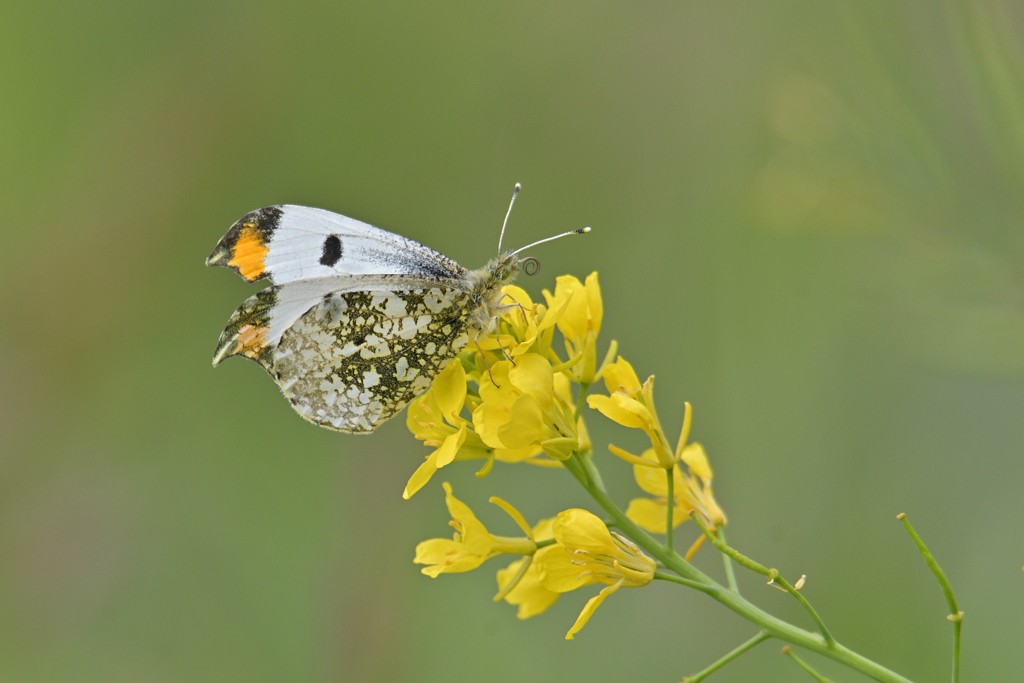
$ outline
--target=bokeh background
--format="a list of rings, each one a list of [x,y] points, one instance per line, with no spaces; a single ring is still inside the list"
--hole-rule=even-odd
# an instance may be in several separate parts
[[[662,418],[676,430],[684,399],[695,404],[695,436],[707,446],[734,546],[791,576],[808,575],[807,593],[842,642],[920,682],[948,678],[950,634],[942,596],[894,515],[907,511],[949,574],[965,612],[964,680],[1004,681],[1024,679],[1024,499],[1024,42],[1024,4],[1010,0],[873,2],[578,2],[454,3],[10,2],[4,4],[0,48],[0,681],[678,681],[754,634],[752,626],[700,595],[667,584],[618,593],[571,644],[561,639],[589,594],[566,595],[545,615],[520,623],[509,605],[491,603],[499,560],[469,574],[428,579],[410,563],[416,541],[449,533],[439,480],[447,479],[497,534],[514,530],[486,497],[500,494],[535,519],[587,501],[563,472],[500,464],[484,481],[473,478],[474,465],[452,466],[409,502],[400,499],[404,482],[427,452],[396,419],[368,438],[333,434],[299,420],[261,369],[238,359],[211,370],[213,344],[232,310],[256,288],[202,262],[222,233],[248,210],[285,201],[333,209],[419,240],[474,268],[492,256],[512,185],[525,185],[508,230],[512,246],[588,224],[593,234],[536,249],[545,268],[522,284],[536,296],[560,274],[599,272],[606,302],[605,341],[614,338],[641,373],[657,373]],[[769,642],[715,676],[715,681],[809,681]],[[755,577],[741,576],[746,596],[808,628],[799,606]],[[637,494],[627,465],[598,455],[617,500]],[[594,441],[640,448],[638,436],[593,420]],[[705,548],[696,562],[721,578],[720,559]],[[824,671],[846,682],[858,677],[808,654]]]

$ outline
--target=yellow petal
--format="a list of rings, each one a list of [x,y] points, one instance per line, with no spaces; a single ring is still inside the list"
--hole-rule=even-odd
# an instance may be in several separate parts
[[[699,443],[691,443],[684,448],[681,457],[682,461],[686,463],[692,473],[699,477],[706,486],[712,479],[712,472],[707,457],[701,444]]]
[[[598,595],[589,600],[580,614],[573,626],[566,635],[566,639],[570,640],[574,639],[574,635],[580,631],[586,624],[597,608],[601,605],[605,598],[617,591],[624,581],[622,579],[613,585],[607,586],[600,591]]]
[[[650,495],[663,498],[668,496],[666,470],[660,467],[650,467],[634,464],[634,477],[639,487]],[[674,489],[676,497],[682,496],[685,490],[686,483],[680,467],[673,467]],[[647,449],[642,455],[643,459],[654,463],[658,462],[654,449]]]
[[[710,482],[706,487],[704,493],[704,500],[708,518],[711,524],[717,527],[727,523],[727,519],[724,513],[713,497]]]
[[[424,567],[420,572],[434,578],[443,573],[460,573],[470,571],[478,567],[492,556],[481,556],[466,552],[462,552],[457,555],[447,563]]]
[[[446,503],[453,520],[462,525],[462,543],[470,553],[483,556],[489,554],[492,544],[492,539],[486,528],[475,516],[467,505],[453,496],[451,487],[448,482],[444,482],[443,486],[446,493]]]
[[[448,431],[443,425],[443,416],[431,390],[426,393],[411,402],[407,410],[406,421],[406,426],[413,435],[420,440],[444,438]],[[439,424],[442,428],[438,428]]]
[[[655,466],[660,467],[660,465],[647,465],[648,461],[612,444],[608,444],[609,451],[621,459],[632,464],[648,467],[652,467]]]
[[[466,439],[466,426],[464,423],[459,429],[459,431],[446,437],[442,445],[436,452],[436,460],[435,467],[439,469],[451,463]]]
[[[625,359],[618,357],[615,363],[605,367],[602,375],[605,381],[606,387],[610,394],[620,391],[632,395],[639,393],[642,385],[631,365]]]
[[[653,533],[666,533],[667,507],[664,503],[645,498],[638,498],[630,501],[626,514],[631,520],[646,531]],[[673,511],[673,529],[689,518],[687,508],[680,506],[676,506]]]
[[[635,400],[618,393],[611,396],[594,395],[587,398],[588,405],[592,408],[598,410],[608,418],[624,426],[633,428],[646,429],[653,423],[653,419],[646,407]]]
[[[560,513],[553,525],[553,532],[559,543],[572,550],[581,549],[595,555],[602,554],[614,554],[616,548],[611,535],[603,521],[589,511],[581,509],[570,509]]]
[[[533,563],[536,569],[540,583],[547,589],[557,593],[568,592],[597,581],[588,573],[581,577],[584,568],[573,563],[565,547],[556,544],[547,546],[536,551]]]
[[[518,286],[512,285],[505,285],[502,289],[502,293],[506,295],[502,303],[505,304],[513,303],[518,304],[529,310],[533,308],[533,301],[527,292]]]
[[[488,501],[502,508],[516,523],[526,534],[531,540],[535,540],[531,529],[520,512],[511,504],[496,496],[492,496]]]
[[[510,415],[508,408],[495,401],[484,401],[473,412],[473,423],[475,432],[488,447],[499,449],[505,448],[498,435],[498,430],[508,422]]]
[[[437,470],[436,462],[437,452],[436,450],[428,456],[424,463],[420,465],[410,478],[403,493],[403,498],[408,499],[424,486],[430,479]]]
[[[499,461],[509,463],[516,463],[526,461],[540,454],[543,451],[539,445],[533,445],[522,448],[516,449],[501,449],[495,450],[495,458]]]
[[[562,316],[570,303],[570,297],[565,297],[556,301],[554,305],[550,302],[554,301],[546,291],[544,293],[548,299],[549,307],[538,326],[538,331],[540,332],[554,327]]]
[[[585,285],[590,318],[590,325],[595,335],[599,333],[603,317],[603,304],[599,285],[597,272],[595,271],[586,278]]]
[[[505,448],[522,448],[539,441],[546,436],[544,416],[535,399],[529,395],[522,395],[510,407],[507,421],[498,428],[496,437]]]
[[[539,541],[554,539],[553,524],[556,519],[556,517],[541,519],[533,528],[533,536],[534,540]]]
[[[518,605],[517,618],[526,619],[544,612],[558,599],[559,593],[547,589],[541,584],[535,567],[531,565],[515,587],[504,598],[509,604]],[[503,590],[508,582],[515,576],[526,559],[524,558],[511,563],[507,568],[497,571],[497,578],[499,590]]]
[[[560,372],[553,375],[553,388],[556,394],[562,398],[566,405],[574,406],[574,400],[572,394],[570,379],[564,374]]]
[[[457,360],[449,363],[443,371],[437,375],[432,384],[431,390],[445,420],[455,427],[460,420],[456,417],[462,409],[466,395],[466,376],[462,363]]]
[[[511,404],[518,395],[510,384],[508,376],[512,364],[506,360],[491,364],[491,374],[482,369],[479,390],[480,399],[486,403],[493,403],[507,407]],[[492,376],[494,381],[491,381]]]
[[[461,544],[450,539],[434,538],[422,542],[416,545],[414,563],[431,565],[442,564],[448,559],[450,553],[457,552]]]
[[[556,278],[555,300],[569,298],[569,303],[557,324],[559,329],[564,336],[575,341],[584,337],[588,328],[588,317],[587,296],[585,288],[576,277],[566,275]]]
[[[541,410],[546,412],[552,404],[553,398],[553,374],[551,365],[546,359],[537,354],[527,354],[517,361],[516,366],[511,368],[508,372],[509,380],[517,390],[534,398]]]

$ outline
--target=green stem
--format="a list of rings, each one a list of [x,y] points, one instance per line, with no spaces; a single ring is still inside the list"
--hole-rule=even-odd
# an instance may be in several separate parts
[[[773,569],[770,582],[780,585],[798,601],[810,615],[817,625],[820,632],[828,644],[834,644],[835,640],[816,611],[799,591],[781,576],[778,571]]]
[[[782,653],[787,656],[814,678],[821,683],[835,683],[835,682],[819,673],[795,654],[788,646],[787,646],[782,649]]]
[[[574,414],[574,423],[578,423],[581,415],[584,403],[590,384],[581,382],[578,399]]]
[[[566,468],[583,485],[598,504],[612,519],[618,528],[649,554],[681,577],[704,586],[700,590],[774,637],[815,652],[863,673],[881,683],[911,683],[907,679],[847,648],[838,643],[827,644],[823,636],[803,630],[765,612],[745,599],[705,575],[674,552],[669,552],[657,541],[631,521],[606,494],[590,484],[585,474],[574,466]]]
[[[707,585],[699,582],[693,581],[671,574],[661,571],[654,571],[654,577],[655,579],[667,581],[690,587],[700,591],[705,592],[708,587]]]
[[[897,517],[902,523],[938,582],[946,600],[950,613],[947,618],[953,622],[954,641],[953,648],[952,683],[959,683],[960,677],[960,665],[961,633],[963,613],[959,610],[951,584],[923,541],[915,531],[904,513],[900,513]]]
[[[715,547],[727,557],[732,559],[745,568],[759,574],[766,576],[771,576],[771,570],[743,555],[729,546],[717,536],[711,533],[695,511],[691,509],[690,516]]]
[[[600,473],[592,461],[592,456],[589,454],[581,454],[581,458],[583,466],[586,470],[590,478],[594,483],[597,488],[603,492],[607,492]]]
[[[805,598],[774,569],[768,569],[744,556],[727,545],[718,537],[711,532],[699,517],[695,510],[690,510],[690,516],[709,540],[724,554],[735,559],[743,566],[769,577],[769,582],[779,585],[792,595],[805,608],[817,625],[827,645],[831,646],[835,644],[835,640],[816,611]]]
[[[725,572],[729,588],[734,592],[739,593],[738,585],[735,576],[732,560],[728,555],[722,554]],[[727,542],[725,532],[724,525],[719,527],[718,532],[718,537],[723,544],[727,546]]]
[[[675,504],[674,493],[674,467],[665,470],[667,477],[667,504],[666,519],[667,517],[665,547],[669,552],[673,551],[673,533],[674,529],[673,518]]]
[[[752,638],[739,646],[709,666],[692,676],[683,677],[684,683],[698,683],[703,680],[708,676],[767,639],[771,638],[770,634],[762,631]]]

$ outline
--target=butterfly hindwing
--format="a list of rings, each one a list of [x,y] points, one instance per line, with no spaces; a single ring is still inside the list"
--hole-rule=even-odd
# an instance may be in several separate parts
[[[291,205],[268,207],[251,212],[235,223],[221,239],[207,260],[207,264],[229,267],[251,283],[264,278],[278,285],[303,280],[324,278],[344,274],[390,274],[457,279],[465,276],[466,270],[454,261],[415,241],[342,215],[321,209]]]
[[[344,432],[370,432],[428,388],[433,378],[467,345],[470,296],[463,290],[452,286],[416,287],[386,290],[336,292],[326,296],[285,330],[273,353],[273,376],[296,410],[307,419],[322,426]]]

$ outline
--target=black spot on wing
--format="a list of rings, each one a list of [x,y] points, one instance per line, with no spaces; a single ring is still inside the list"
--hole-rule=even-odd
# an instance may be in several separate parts
[[[325,239],[322,249],[322,254],[318,262],[325,266],[332,267],[342,258],[343,252],[343,247],[340,238],[336,235],[330,235]]]

